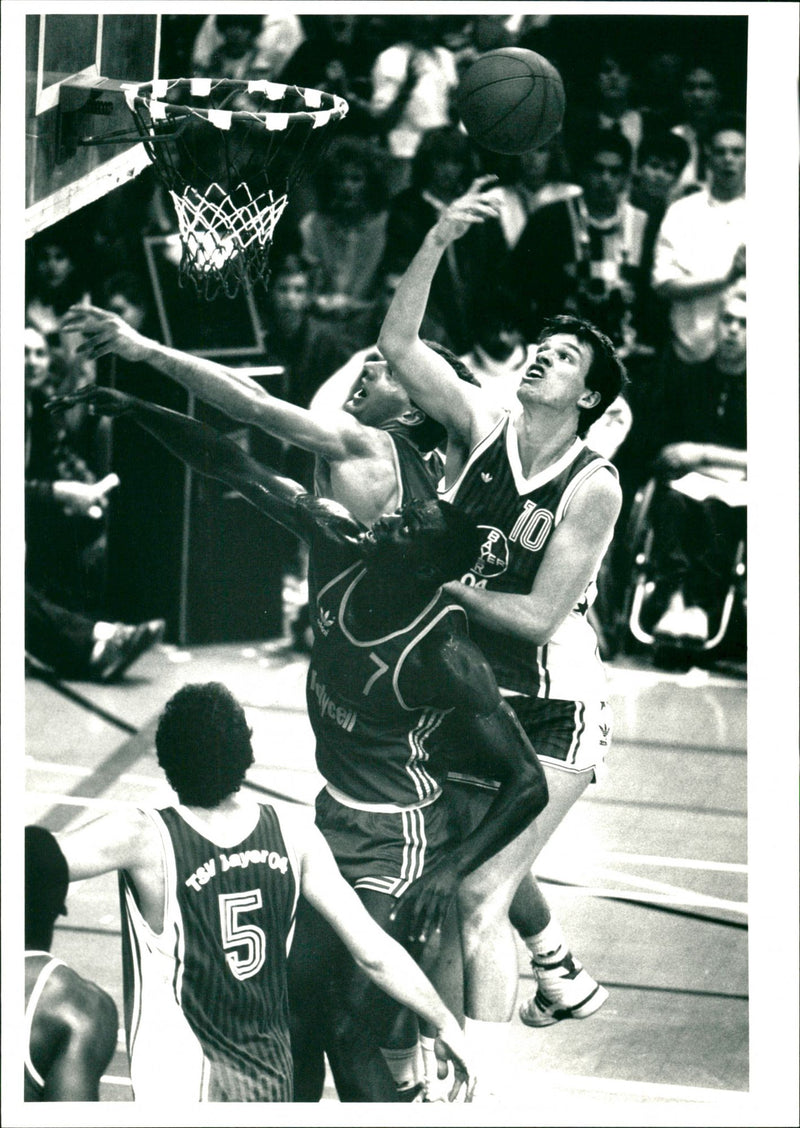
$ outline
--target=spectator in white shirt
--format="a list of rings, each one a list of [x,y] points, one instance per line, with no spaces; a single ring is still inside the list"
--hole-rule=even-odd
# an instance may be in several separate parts
[[[720,296],[727,287],[746,274],[746,210],[745,199],[746,125],[742,115],[730,114],[720,118],[710,131],[706,151],[709,185],[673,203],[668,209],[657,237],[652,282],[655,293],[668,301],[673,350],[681,361],[695,363],[706,361],[714,352],[716,320]]]

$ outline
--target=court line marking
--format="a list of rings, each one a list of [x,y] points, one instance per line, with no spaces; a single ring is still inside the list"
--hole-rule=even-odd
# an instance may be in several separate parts
[[[639,891],[618,889],[613,887],[591,886],[580,884],[564,885],[561,879],[556,879],[537,872],[538,880],[557,886],[569,895],[618,900],[626,900],[659,906],[676,905],[727,909],[747,916],[750,908],[746,902],[730,901],[677,890],[677,896]]]
[[[611,878],[639,889],[644,889],[670,896],[677,895],[682,898],[687,896],[689,897],[697,895],[696,891],[668,883],[657,881],[640,876],[627,874],[621,871],[601,867],[598,871],[601,877]],[[727,904],[732,904],[735,902],[723,902]],[[723,904],[719,900],[717,904]]]
[[[43,761],[26,755],[25,762],[25,767],[33,771],[51,772],[55,774],[69,775],[78,778],[89,776],[95,771],[94,767]],[[163,779],[130,773],[126,773],[118,777],[121,782],[130,783],[156,788],[161,788],[167,786]]]
[[[735,863],[717,862],[661,856],[632,854],[619,852],[599,852],[597,857],[618,861],[625,861],[635,864],[650,866],[663,866],[667,868],[673,868],[692,869],[747,874],[748,866],[742,863]]]

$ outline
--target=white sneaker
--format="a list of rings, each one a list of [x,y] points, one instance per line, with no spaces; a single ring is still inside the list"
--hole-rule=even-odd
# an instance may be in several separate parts
[[[579,1019],[587,1018],[598,1010],[608,998],[608,991],[594,980],[571,954],[567,955],[554,966],[547,966],[531,961],[538,983],[537,992],[519,1007],[520,1018],[524,1024],[534,1027],[546,1027],[568,1018]]]

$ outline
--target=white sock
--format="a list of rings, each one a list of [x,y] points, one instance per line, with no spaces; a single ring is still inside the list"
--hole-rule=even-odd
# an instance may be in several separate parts
[[[532,960],[535,964],[553,964],[564,958],[570,951],[558,921],[552,916],[545,928],[535,935],[524,938],[524,942],[531,954]]]
[[[381,1052],[393,1077],[397,1089],[401,1091],[407,1089],[412,1088],[421,1081],[421,1064],[420,1051],[417,1043],[412,1046],[394,1049],[381,1047]]]

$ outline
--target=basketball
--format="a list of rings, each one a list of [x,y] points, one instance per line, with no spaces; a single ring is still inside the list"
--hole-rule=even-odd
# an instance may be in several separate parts
[[[544,57],[530,50],[512,47],[507,47],[487,52],[478,58],[462,77],[457,94],[458,113],[467,132],[476,143],[493,152],[508,155],[517,155],[545,144],[561,128],[565,106],[564,86],[558,70]]]

